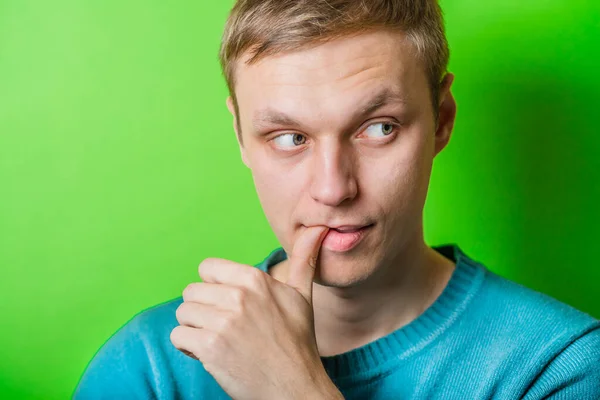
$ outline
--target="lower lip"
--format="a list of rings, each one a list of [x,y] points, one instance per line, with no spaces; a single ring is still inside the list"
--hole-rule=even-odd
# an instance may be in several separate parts
[[[331,229],[329,230],[322,243],[322,246],[328,250],[336,252],[345,252],[351,250],[359,244],[371,226],[366,226],[356,231],[344,233]]]

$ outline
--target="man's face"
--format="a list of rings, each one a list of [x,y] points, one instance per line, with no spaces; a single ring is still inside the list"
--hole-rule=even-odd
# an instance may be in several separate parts
[[[429,87],[423,67],[414,54],[412,45],[396,33],[380,31],[340,39],[296,52],[267,57],[253,65],[237,63],[236,84],[242,140],[241,149],[244,162],[251,170],[259,198],[268,221],[286,252],[290,255],[295,240],[305,227],[320,225],[338,229],[325,238],[320,254],[320,264],[314,282],[329,286],[348,287],[364,280],[379,270],[398,264],[410,246],[422,246],[422,213],[428,186],[433,158],[445,146],[449,134],[436,129]],[[227,105],[233,110],[230,98]]]

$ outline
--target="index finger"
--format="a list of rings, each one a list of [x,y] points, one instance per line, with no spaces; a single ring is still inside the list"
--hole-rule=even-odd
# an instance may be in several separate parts
[[[298,290],[310,304],[312,300],[312,286],[317,264],[321,244],[325,236],[330,229],[323,226],[307,227],[295,242],[290,259],[288,280],[286,284]]]

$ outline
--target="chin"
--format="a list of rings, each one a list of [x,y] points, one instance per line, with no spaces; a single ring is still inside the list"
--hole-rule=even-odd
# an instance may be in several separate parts
[[[361,257],[359,257],[330,252],[321,252],[319,259],[319,264],[315,273],[314,282],[322,286],[342,288],[354,287],[367,280],[372,273],[372,266],[365,260]]]

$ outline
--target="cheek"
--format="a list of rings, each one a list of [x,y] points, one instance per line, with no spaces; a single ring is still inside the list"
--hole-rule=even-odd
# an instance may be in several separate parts
[[[393,164],[389,164],[385,174],[380,171],[372,171],[371,178],[368,180],[370,188],[370,196],[372,201],[379,204],[385,214],[391,216],[403,213],[413,200],[414,180],[414,166],[407,164],[399,164],[397,159]]]
[[[283,179],[283,174],[278,173],[272,169],[266,168],[254,167],[252,173],[257,193],[261,203],[268,214],[273,213],[271,210],[275,207],[279,210],[286,208],[290,195],[290,191],[293,187],[289,180]]]
[[[421,207],[424,200],[423,190],[427,187],[430,168],[427,167],[426,156],[417,142],[412,145],[400,148],[377,162],[372,164],[363,177],[362,181],[369,186],[364,189],[369,193],[370,201],[379,204],[384,213],[392,217],[412,213]]]
[[[296,177],[296,173],[292,173],[276,163],[263,159],[259,162],[253,161],[252,166],[252,174],[258,197],[265,215],[273,231],[280,241],[283,241],[283,237],[290,228],[290,222],[302,193],[303,189],[302,175]]]

